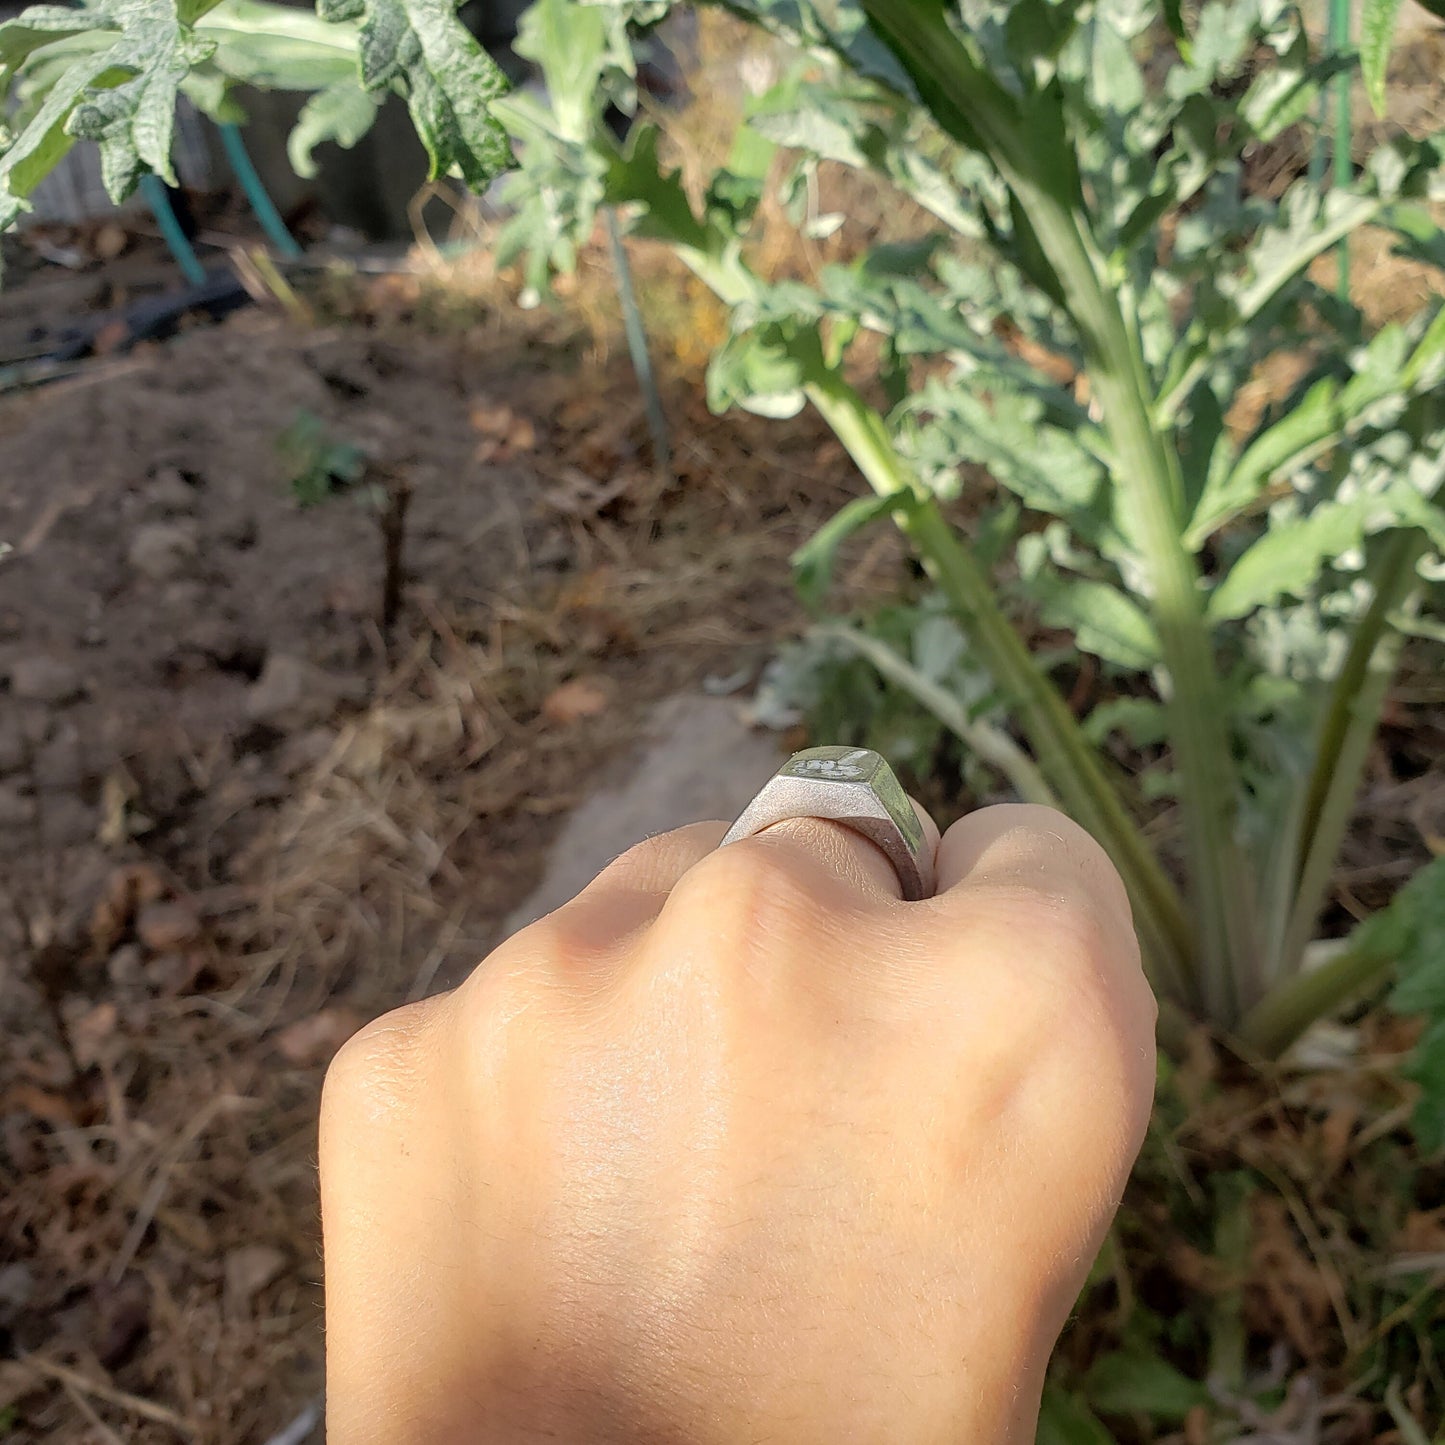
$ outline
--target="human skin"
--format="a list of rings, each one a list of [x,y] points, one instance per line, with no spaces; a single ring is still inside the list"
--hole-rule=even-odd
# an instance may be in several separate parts
[[[343,1047],[325,1081],[320,1138],[331,1445],[501,1445],[537,1441],[679,1445],[1032,1442],[1046,1360],[1107,1229],[1146,1126],[1154,1079],[1154,1010],[1119,877],[1089,835],[1051,809],[1010,805],[983,810],[954,825],[938,845],[938,896],[907,904],[883,855],[843,826],[799,819],[718,851],[725,824],[698,824],[644,843],[618,859],[574,901],[500,946],[457,991],[383,1016]]]

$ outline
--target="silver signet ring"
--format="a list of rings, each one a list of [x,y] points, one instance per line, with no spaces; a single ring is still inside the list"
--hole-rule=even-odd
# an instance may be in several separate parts
[[[921,824],[907,796],[884,757],[871,750],[829,746],[812,748],[794,754],[761,789],[723,838],[720,847],[747,838],[787,819],[814,818],[837,822],[864,836],[885,854],[897,874],[904,899],[914,901],[932,896],[935,888],[935,860]]]

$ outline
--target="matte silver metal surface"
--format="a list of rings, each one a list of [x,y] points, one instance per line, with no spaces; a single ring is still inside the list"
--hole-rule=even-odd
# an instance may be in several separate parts
[[[820,746],[794,754],[763,787],[723,838],[721,847],[756,834],[780,822],[797,818],[819,818],[839,823],[863,835],[887,856],[896,871],[904,898],[913,901],[932,896],[935,886],[935,862],[917,815],[887,761],[871,750]]]

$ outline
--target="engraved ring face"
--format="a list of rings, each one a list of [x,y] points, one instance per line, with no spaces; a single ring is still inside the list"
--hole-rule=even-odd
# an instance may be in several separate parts
[[[765,785],[736,821],[719,846],[752,836],[777,823],[794,818],[819,818],[839,823],[861,834],[885,853],[897,873],[904,898],[911,901],[932,896],[935,884],[934,859],[919,819],[892,770],[882,756],[870,750],[820,746],[793,755]]]

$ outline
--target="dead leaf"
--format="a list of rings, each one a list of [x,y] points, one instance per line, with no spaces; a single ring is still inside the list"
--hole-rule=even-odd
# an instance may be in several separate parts
[[[44,1380],[32,1370],[17,1360],[0,1360],[0,1412],[7,1411],[28,1395],[44,1388]]]
[[[1435,856],[1445,856],[1445,777],[1441,777],[1440,781],[1420,795],[1410,808],[1409,816],[1429,851]]]
[[[1340,1170],[1349,1156],[1355,1131],[1360,1121],[1362,1109],[1360,1101],[1346,1097],[1335,1101],[1320,1126],[1320,1136],[1327,1172],[1332,1175]]]
[[[1393,1241],[1394,1248],[1403,1254],[1426,1254],[1445,1253],[1445,1208],[1428,1211],[1411,1210],[1406,1216]]]
[[[1209,1445],[1209,1410],[1204,1405],[1197,1405],[1190,1409],[1184,1420],[1184,1438],[1187,1445]]]
[[[142,1276],[132,1273],[113,1286],[105,1281],[92,1287],[89,1312],[93,1312],[92,1341],[96,1356],[107,1369],[114,1369],[130,1358],[149,1331],[150,1315],[150,1287]]]
[[[542,703],[542,714],[547,721],[563,726],[569,726],[581,720],[599,715],[607,709],[611,701],[612,689],[607,679],[584,677],[570,680],[556,687]]]
[[[281,1275],[289,1263],[288,1256],[277,1248],[262,1243],[234,1248],[226,1254],[224,1269],[224,1303],[227,1313],[233,1318],[243,1317],[249,1310],[256,1295]]]
[[[144,976],[149,987],[160,997],[175,998],[193,992],[197,980],[206,967],[207,959],[203,951],[192,949],[155,954],[144,966]]]
[[[1330,1346],[1336,1332],[1328,1286],[1317,1265],[1301,1247],[1286,1202],[1276,1195],[1260,1192],[1251,1197],[1250,1208],[1253,1230],[1250,1276],[1246,1282],[1246,1297],[1250,1326],[1265,1336],[1284,1334],[1303,1359],[1316,1361]]]
[[[338,617],[358,619],[371,616],[375,612],[377,604],[376,584],[360,571],[342,572],[330,578],[323,589],[323,605],[328,612]]]
[[[39,1120],[57,1128],[74,1128],[79,1121],[76,1109],[69,1099],[31,1084],[22,1083],[10,1086],[0,1097],[6,1111],[13,1109],[23,1110]]]
[[[76,1062],[86,1068],[98,1063],[107,1051],[106,1046],[115,1034],[118,1014],[115,1003],[107,1001],[96,1005],[69,1022],[68,1031]]]
[[[145,864],[132,864],[113,870],[93,908],[88,931],[92,943],[98,952],[109,954],[127,934],[139,908],[163,898],[169,890],[164,878],[155,868]]]
[[[1212,1296],[1220,1295],[1231,1286],[1230,1272],[1222,1261],[1207,1255],[1185,1240],[1176,1238],[1168,1241],[1166,1256],[1169,1267],[1174,1276],[1191,1292]]]
[[[92,338],[92,350],[96,356],[106,356],[123,348],[130,339],[130,328],[124,319],[117,319],[104,324],[97,329]]]
[[[140,942],[153,953],[163,953],[183,950],[196,942],[201,934],[201,922],[197,913],[189,904],[179,900],[156,902],[147,904],[139,910],[135,922],[136,933]]]
[[[356,1011],[343,1007],[328,1007],[295,1022],[280,1031],[275,1040],[277,1050],[289,1063],[301,1067],[327,1062],[362,1025],[364,1020]]]
[[[475,453],[478,462],[503,462],[518,454],[533,451],[537,444],[536,428],[530,419],[519,415],[507,404],[482,401],[473,404],[469,411],[469,422],[480,438]]]
[[[114,260],[124,252],[129,240],[128,234],[123,226],[112,221],[103,223],[98,227],[92,239],[91,248],[93,255],[98,259],[104,261]]]

